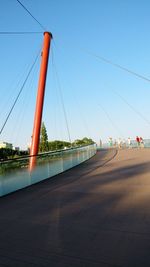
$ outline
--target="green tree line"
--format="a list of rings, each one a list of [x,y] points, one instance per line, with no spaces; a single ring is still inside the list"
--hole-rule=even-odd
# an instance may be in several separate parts
[[[27,155],[29,154],[28,151],[19,151],[7,148],[0,148],[0,159],[3,160],[12,159]]]
[[[48,136],[46,128],[44,122],[42,122],[41,130],[40,135],[39,153],[58,150],[60,150],[75,147],[87,145],[94,144],[94,141],[90,138],[85,137],[82,139],[78,139],[71,143],[70,142],[57,140],[53,141],[48,141]],[[12,149],[2,148],[0,150],[0,159],[6,160],[12,158],[20,157],[21,156],[28,155],[29,153],[29,151],[17,151]]]
[[[41,128],[40,139],[39,152],[43,152],[50,151],[59,150],[63,149],[68,148],[79,146],[94,144],[94,141],[90,138],[85,137],[82,139],[78,139],[76,140],[72,143],[64,141],[57,140],[53,141],[48,141],[48,137],[46,128],[44,123],[43,121]]]

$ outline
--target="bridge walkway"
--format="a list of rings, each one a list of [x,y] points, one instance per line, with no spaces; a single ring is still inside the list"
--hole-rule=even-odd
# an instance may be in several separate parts
[[[150,167],[150,149],[130,149],[116,151],[116,149],[100,151],[90,160],[60,175],[19,191],[11,194],[0,199],[0,267],[4,266],[21,267],[35,266],[40,267],[44,266],[59,267],[93,267],[97,266],[101,267],[112,266],[150,266]]]

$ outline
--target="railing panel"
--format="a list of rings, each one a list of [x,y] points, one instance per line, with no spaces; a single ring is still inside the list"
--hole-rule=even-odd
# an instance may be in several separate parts
[[[129,148],[127,147],[133,148],[137,148],[139,147],[136,141],[136,140],[131,139],[131,142],[130,147],[127,140],[122,140],[123,143],[121,143],[121,147],[124,148]],[[104,148],[104,149],[107,148],[105,149],[109,148],[118,147],[118,143],[117,140],[114,140],[111,146],[110,145],[109,143],[105,143],[100,146],[100,148],[98,145],[97,149],[100,150]],[[150,148],[150,139],[143,139],[143,143],[142,148],[144,147],[145,148]]]
[[[17,190],[25,187],[30,185],[31,184],[30,179],[30,175],[28,169],[28,159],[24,160],[19,160],[3,162],[0,165],[0,189],[1,195],[4,195]]]
[[[96,152],[96,144],[93,145],[65,150],[61,151],[48,153],[36,156],[36,167],[31,171],[29,171],[29,157],[5,161],[0,161],[0,196],[2,196],[28,186],[36,183],[48,178],[52,177],[81,163],[93,156]]]

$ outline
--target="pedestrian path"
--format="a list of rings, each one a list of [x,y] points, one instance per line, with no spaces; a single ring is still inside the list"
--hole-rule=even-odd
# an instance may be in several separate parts
[[[123,149],[121,150],[111,149],[107,150],[99,151],[96,156],[84,163],[55,177],[9,195],[1,198],[0,203],[0,267],[5,266],[26,267],[30,266],[73,267],[81,267],[132,266],[150,267],[150,210],[149,206],[150,200],[150,149]]]

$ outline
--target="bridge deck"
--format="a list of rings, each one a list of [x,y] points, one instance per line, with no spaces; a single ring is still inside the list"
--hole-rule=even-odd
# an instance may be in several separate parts
[[[150,149],[144,149],[142,150],[133,149],[129,150],[121,150],[117,153],[113,150],[98,152],[96,156],[83,164],[56,177],[4,197],[0,199],[0,266],[24,267],[33,266],[70,267],[97,266],[101,267],[112,266],[150,266],[150,155]]]

